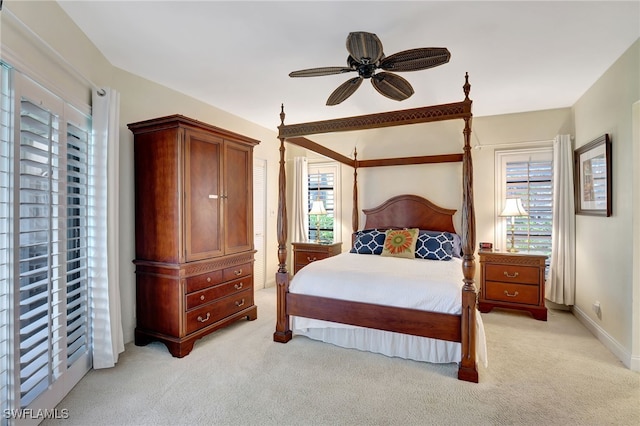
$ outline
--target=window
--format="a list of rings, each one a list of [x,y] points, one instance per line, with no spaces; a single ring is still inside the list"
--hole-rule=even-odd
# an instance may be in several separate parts
[[[14,410],[22,408],[53,408],[90,367],[88,257],[88,206],[90,194],[94,193],[89,184],[90,118],[41,86],[9,67],[2,66],[2,113],[0,120],[2,147],[0,154],[0,214],[1,263],[0,314],[8,320],[1,323],[0,344],[4,345],[0,362],[0,372],[3,409]]]
[[[339,215],[337,203],[339,199],[337,195],[339,187],[339,165],[335,163],[313,163],[308,165],[308,211],[311,211],[314,201],[321,201],[326,211],[324,215],[309,214],[309,241],[334,242],[339,229],[338,222]]]
[[[528,216],[515,218],[515,247],[522,251],[535,251],[550,255],[551,248],[553,184],[552,153],[551,147],[531,150],[501,151],[496,151],[496,170],[499,175],[496,180],[498,184],[496,202],[496,228],[497,232],[496,241],[498,248],[507,249],[511,231],[506,219],[498,216],[502,209],[506,198],[520,198]]]

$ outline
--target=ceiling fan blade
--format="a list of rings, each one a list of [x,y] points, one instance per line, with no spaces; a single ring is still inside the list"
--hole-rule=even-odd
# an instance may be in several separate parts
[[[447,63],[450,58],[450,52],[445,48],[418,48],[399,52],[383,59],[380,64],[379,68],[388,71],[400,72],[403,71],[413,71],[427,69]]]
[[[382,43],[375,34],[366,32],[350,32],[345,43],[348,51],[353,58],[360,63],[369,64],[375,64],[384,56]]]
[[[309,77],[331,75],[344,73],[354,71],[354,70],[350,68],[340,67],[318,67],[320,68],[304,69],[305,70],[294,71],[288,74],[291,77]]]
[[[345,100],[355,92],[361,84],[364,78],[361,77],[356,77],[347,81],[341,85],[331,94],[326,103],[327,106],[331,106],[339,104]]]
[[[377,91],[384,96],[394,100],[401,101],[410,97],[415,92],[408,81],[397,75],[386,72],[381,72],[374,75],[371,79],[372,84]]]

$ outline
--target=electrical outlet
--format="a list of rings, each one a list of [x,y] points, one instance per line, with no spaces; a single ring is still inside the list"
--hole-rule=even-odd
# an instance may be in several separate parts
[[[599,301],[595,301],[592,306],[592,310],[595,312],[597,317],[600,318],[601,318],[601,306]]]

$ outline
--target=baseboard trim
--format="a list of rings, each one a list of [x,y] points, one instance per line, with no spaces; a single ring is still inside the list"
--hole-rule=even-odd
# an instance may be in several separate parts
[[[583,311],[578,306],[573,306],[571,311],[574,315],[588,330],[630,370],[639,371],[640,365],[640,357],[632,357],[630,352],[629,352],[615,339],[603,329],[600,325],[595,322]]]

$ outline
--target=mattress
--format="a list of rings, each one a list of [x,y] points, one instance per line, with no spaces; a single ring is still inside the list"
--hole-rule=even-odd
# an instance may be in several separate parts
[[[446,261],[423,259],[411,259],[349,253],[342,254],[311,263],[299,271],[290,283],[289,292],[340,299],[460,315],[463,279],[461,259],[456,258]],[[371,329],[301,317],[292,317],[292,327],[293,333],[340,346],[425,362],[444,363],[459,362],[461,358],[460,343]],[[481,317],[478,311],[476,317],[476,353],[478,362],[487,364],[485,336]]]

